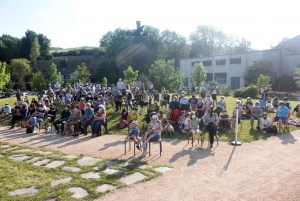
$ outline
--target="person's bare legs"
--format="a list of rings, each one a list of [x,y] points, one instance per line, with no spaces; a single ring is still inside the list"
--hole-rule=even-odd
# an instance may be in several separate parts
[[[278,120],[279,128],[279,132],[281,132],[282,128],[282,123],[283,123],[281,119]]]

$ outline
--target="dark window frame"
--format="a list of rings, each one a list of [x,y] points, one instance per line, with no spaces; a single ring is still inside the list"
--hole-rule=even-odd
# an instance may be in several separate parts
[[[225,73],[214,73],[214,80],[218,81],[218,84],[227,84],[227,72],[223,72]],[[226,76],[221,76],[221,75],[225,75]],[[217,79],[220,78],[222,79]]]
[[[212,66],[212,60],[205,60],[207,61],[203,61],[203,66]]]
[[[241,58],[230,58],[230,64],[241,64]]]
[[[226,65],[226,59],[218,59],[217,61],[216,59],[216,63],[215,61],[216,65]]]

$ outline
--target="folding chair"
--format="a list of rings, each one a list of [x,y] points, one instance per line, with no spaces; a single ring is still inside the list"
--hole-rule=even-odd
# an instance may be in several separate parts
[[[188,136],[188,143],[189,145],[190,137],[191,135],[192,138],[192,148],[193,146],[194,140],[193,136],[191,132],[189,132],[187,136]],[[200,140],[198,137],[198,145],[200,141]],[[202,135],[202,134],[201,133],[201,135]],[[203,141],[203,140],[202,139],[202,141]]]
[[[153,141],[151,141],[151,138],[149,142],[148,141],[149,145],[149,158],[151,155],[151,145],[150,147],[151,143],[159,143],[160,145],[160,158],[161,156],[162,148],[162,144],[161,139]]]
[[[125,153],[124,153],[126,156],[126,143],[129,142],[129,151],[131,151],[131,142],[133,142],[134,144],[135,145],[135,144],[134,139],[129,138],[125,138],[125,142],[124,140],[125,144],[124,142],[125,148],[124,146],[125,150]],[[134,147],[134,155],[135,157],[135,152],[136,146],[135,146]],[[141,147],[141,140],[139,146]],[[142,148],[141,151],[142,153]]]

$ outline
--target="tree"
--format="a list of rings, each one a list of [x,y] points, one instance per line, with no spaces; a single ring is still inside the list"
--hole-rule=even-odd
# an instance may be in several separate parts
[[[46,89],[47,85],[47,82],[42,73],[43,72],[36,72],[38,73],[34,73],[33,76],[32,80],[33,90],[39,93]]]
[[[155,88],[159,89],[163,87],[164,87],[169,90],[173,90],[177,89],[182,82],[182,81],[184,77],[182,73],[180,72],[179,68],[175,68],[174,66],[175,60],[168,60],[166,61],[161,59],[156,61],[155,62],[155,63],[151,65],[151,67],[149,70],[150,78],[155,87]]]
[[[63,82],[62,77],[61,78],[61,73],[59,72],[57,72],[57,67],[52,61],[52,64],[50,66],[50,70],[48,82],[52,84],[52,85],[56,83],[57,80],[62,86]]]
[[[274,78],[275,73],[273,65],[271,61],[267,60],[262,60],[258,61],[254,61],[254,63],[246,68],[244,74],[244,76],[245,86],[249,86],[252,84],[257,84],[258,77],[261,75],[264,75],[270,77],[272,81]]]
[[[191,77],[193,82],[195,86],[203,85],[205,82],[207,75],[207,73],[202,64],[203,63],[195,63],[193,67],[193,71]]]
[[[294,74],[293,80],[294,79],[297,86],[300,87],[300,64],[298,64],[298,65],[295,69],[293,74]]]
[[[24,37],[22,37],[21,42],[21,53],[22,58],[30,59],[29,55],[30,53],[32,44],[35,38],[37,38],[37,34],[33,31],[29,30],[27,30]]]
[[[61,67],[64,68],[67,66],[67,61],[66,56],[64,59],[63,57],[60,61]]]
[[[272,90],[271,85],[272,87],[271,83],[271,79],[272,81],[271,77],[266,76],[261,74],[261,76],[260,74],[257,80],[257,86],[256,84],[257,88],[257,89],[259,92],[262,85],[264,86],[267,86],[269,90]]]
[[[40,45],[39,45],[37,37],[35,37],[32,43],[30,52],[29,56],[32,63],[34,63],[35,67],[35,70],[38,71],[36,63],[37,61],[38,56],[39,58],[40,52]]]
[[[46,35],[40,34],[38,36],[38,42],[40,46],[40,55],[43,59],[46,55],[50,54],[49,53],[51,42],[52,41],[45,36]]]
[[[29,63],[30,62],[26,59],[22,58],[23,59],[12,59],[10,65],[12,73],[12,78],[18,80],[19,86],[23,86],[24,80],[23,80],[25,76],[31,74],[31,69]]]
[[[85,63],[80,63],[82,64],[77,66],[77,70],[78,74],[77,75],[77,79],[81,80],[82,82],[86,82],[89,77],[90,79],[91,74],[87,67],[86,68]]]
[[[133,80],[136,80],[138,77],[138,72],[140,71],[136,70],[138,71],[133,71],[132,67],[130,66],[129,65],[127,69],[123,71],[124,75],[124,83],[130,83],[132,79]]]
[[[8,82],[9,82],[10,78],[10,73],[7,73],[7,69],[8,67],[6,63],[7,62],[0,62],[0,78],[1,76],[0,83],[0,90],[2,91],[5,87]]]
[[[107,78],[105,76],[102,80],[101,84],[105,86],[106,88],[107,86]]]

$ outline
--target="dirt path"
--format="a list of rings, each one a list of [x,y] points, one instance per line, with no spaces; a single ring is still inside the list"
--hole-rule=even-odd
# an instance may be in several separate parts
[[[163,139],[163,148],[162,157],[159,157],[159,145],[154,143],[151,147],[152,156],[141,160],[146,161],[151,165],[158,164],[164,164],[171,165],[175,169],[165,173],[161,176],[150,181],[134,185],[130,187],[117,190],[97,200],[124,200],[124,196],[128,200],[232,200],[300,200],[300,130],[289,134],[285,134],[251,143],[245,143],[239,147],[235,147],[223,142],[219,142],[219,145],[213,149],[196,150],[191,148],[191,144],[187,144],[187,140]],[[21,145],[26,145],[31,147],[48,148],[60,151],[67,154],[83,154],[100,158],[114,158],[140,161],[139,156],[133,157],[133,150],[124,156],[124,136],[116,135],[107,135],[92,139],[88,137],[73,138],[68,136],[64,137],[46,134],[24,134],[25,131],[18,130],[6,131],[7,127],[0,127],[0,141]],[[207,146],[207,140],[204,145]]]

